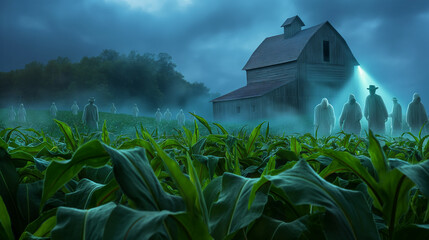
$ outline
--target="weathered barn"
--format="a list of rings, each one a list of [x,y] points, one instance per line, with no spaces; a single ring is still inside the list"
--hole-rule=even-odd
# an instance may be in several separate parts
[[[245,119],[261,119],[273,117],[279,113],[287,113],[291,112],[306,113],[310,112],[316,103],[320,102],[322,97],[333,97],[353,75],[354,68],[358,63],[342,36],[336,31],[332,25],[328,22],[301,30],[304,25],[303,21],[297,16],[286,19],[283,25],[284,33],[279,35],[266,38],[253,53],[243,69],[247,75],[247,85],[234,91],[213,100],[213,111],[215,119],[225,119],[231,117]]]

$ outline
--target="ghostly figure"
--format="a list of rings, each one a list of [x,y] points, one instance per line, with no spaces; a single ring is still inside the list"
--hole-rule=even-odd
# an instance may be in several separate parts
[[[56,106],[54,101],[51,105],[50,110],[51,117],[55,118],[57,114],[57,110],[58,111]]]
[[[392,114],[391,112],[388,116],[392,118],[391,128],[391,132],[392,136],[397,136],[401,134],[402,132],[402,108],[398,101],[396,97],[392,98],[394,106],[393,104]]]
[[[424,107],[421,101],[419,94],[415,93],[413,97],[413,101],[408,105],[407,112],[407,123],[410,128],[410,131],[415,134],[418,134],[423,125],[428,121],[428,118]]]
[[[114,103],[112,103],[112,105],[110,109],[110,111],[112,114],[116,114],[117,112],[117,110]]]
[[[354,94],[350,94],[348,102],[344,104],[342,112],[340,118],[340,126],[344,132],[348,133],[352,133],[358,135],[360,134],[361,128],[360,120],[362,119],[362,111],[360,106],[358,102],[357,104]]]
[[[184,114],[182,109],[181,108],[179,112],[176,116],[176,120],[177,118],[178,124],[179,126],[183,126],[185,123],[185,114]]]
[[[21,103],[19,108],[18,111],[18,122],[23,123],[27,122],[26,121],[26,111],[23,104]]]
[[[315,133],[317,130],[317,135],[320,136],[329,136],[335,124],[335,115],[333,106],[329,104],[328,99],[324,98],[323,98],[320,104],[317,105],[314,110],[314,121]]]
[[[164,114],[164,118],[166,121],[170,121],[172,116],[171,112],[170,112],[169,108],[167,108]]]
[[[138,117],[139,113],[139,108],[138,110],[137,104],[134,104],[133,111],[134,116],[137,117]]]
[[[95,100],[95,98],[91,97],[88,101],[90,102],[86,105],[85,105],[82,117],[82,122],[88,127],[90,131],[94,130],[98,130],[98,124],[99,118],[98,107],[94,104]]]
[[[364,113],[365,118],[368,120],[368,128],[372,130],[374,133],[381,134],[385,134],[385,123],[388,119],[388,112],[383,100],[380,96],[375,93],[378,88],[374,85],[370,85],[368,89],[370,94],[366,99]]]
[[[155,119],[157,124],[161,123],[161,122],[163,115],[160,110],[159,108],[158,108],[155,114]]]
[[[9,122],[14,122],[16,119],[16,113],[13,107],[14,106],[10,106],[8,114],[8,118]]]
[[[78,115],[79,108],[76,101],[74,101],[73,105],[71,107],[71,111],[74,116]]]

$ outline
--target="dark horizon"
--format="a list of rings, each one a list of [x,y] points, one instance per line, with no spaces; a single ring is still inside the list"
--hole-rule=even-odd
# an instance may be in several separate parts
[[[354,55],[364,70],[380,83],[381,87],[400,99],[400,103],[404,106],[411,100],[414,92],[422,93],[422,102],[429,106],[429,99],[423,94],[429,91],[429,72],[427,59],[429,36],[429,2],[422,0],[415,1],[411,4],[398,0],[385,4],[368,0],[353,3],[337,0],[328,5],[315,0],[254,2],[234,1],[199,2],[190,0],[162,1],[107,0],[103,1],[55,1],[54,3],[46,1],[1,1],[0,6],[1,23],[0,28],[0,47],[2,54],[0,58],[0,71],[8,71],[21,68],[28,62],[37,61],[44,63],[59,56],[70,58],[73,63],[85,56],[96,56],[104,49],[113,49],[125,54],[133,50],[143,54],[165,52],[171,55],[179,70],[188,82],[202,82],[213,92],[224,94],[246,85],[245,72],[241,70],[252,53],[265,38],[283,33],[280,26],[287,17],[299,15],[306,25],[305,28],[329,21],[346,40]]]

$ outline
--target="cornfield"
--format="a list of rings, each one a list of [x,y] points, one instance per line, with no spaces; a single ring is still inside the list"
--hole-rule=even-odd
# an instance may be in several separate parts
[[[429,239],[429,151],[428,136],[415,136],[407,132],[406,137],[390,139],[370,133],[364,138],[342,133],[326,138],[316,138],[310,134],[281,136],[270,134],[269,123],[261,123],[248,133],[244,129],[232,134],[219,124],[211,123],[196,115],[193,126],[187,126],[171,135],[162,134],[157,131],[148,131],[143,124],[135,130],[135,137],[111,134],[105,121],[99,133],[84,133],[58,120],[54,120],[62,136],[52,137],[37,129],[5,128],[0,133],[0,239],[383,239]]]

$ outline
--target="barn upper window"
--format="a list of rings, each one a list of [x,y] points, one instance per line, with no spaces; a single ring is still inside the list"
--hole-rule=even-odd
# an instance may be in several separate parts
[[[329,62],[330,60],[330,48],[329,41],[323,41],[323,59],[325,62]]]
[[[256,110],[256,109],[255,105],[252,105],[252,112],[255,112]]]
[[[236,109],[237,113],[240,113],[240,108],[239,105]]]

